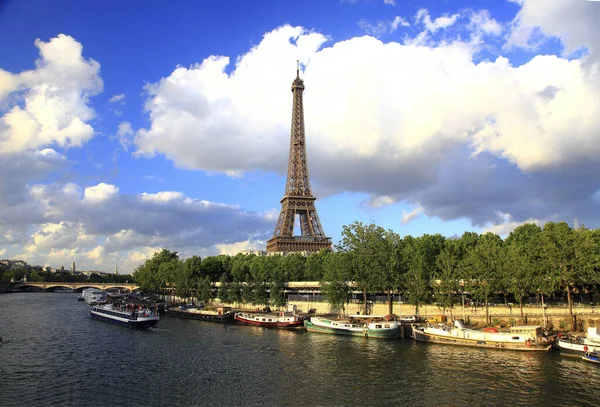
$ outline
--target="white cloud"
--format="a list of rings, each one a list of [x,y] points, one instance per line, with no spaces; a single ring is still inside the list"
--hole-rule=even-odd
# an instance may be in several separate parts
[[[121,122],[118,127],[118,130],[116,135],[121,145],[125,151],[128,151],[129,146],[132,144],[134,132],[129,122]]]
[[[266,240],[272,231],[275,221],[271,213],[261,214],[246,211],[236,206],[190,198],[178,191],[163,191],[150,194],[124,195],[113,185],[102,183],[83,189],[74,184],[33,185],[30,189],[30,200],[21,204],[18,210],[29,233],[4,228],[4,236],[0,240],[0,245],[12,243],[17,237],[23,245],[14,245],[6,252],[12,257],[22,258],[33,264],[49,264],[55,267],[76,261],[79,269],[98,269],[111,272],[117,264],[122,273],[132,272],[137,265],[151,256],[153,252],[163,247],[181,252],[182,256],[219,254],[218,244],[233,247],[239,242],[254,242]],[[0,212],[0,225],[10,224],[10,219],[16,215],[5,207]]]
[[[0,118],[0,154],[12,154],[54,144],[63,147],[79,147],[94,135],[94,128],[87,122],[96,116],[89,104],[90,97],[102,92],[103,84],[100,75],[100,65],[92,59],[85,59],[82,55],[82,45],[69,36],[60,34],[48,42],[36,40],[35,45],[39,48],[40,58],[36,62],[36,69],[15,74],[9,73],[0,69],[0,102],[12,93],[15,99],[23,103],[17,104],[12,101],[12,108]]]
[[[600,20],[600,7],[592,2],[568,0],[555,0],[551,1],[539,0],[521,0],[522,7],[514,20],[507,46],[518,46],[536,50],[549,37],[556,37],[564,44],[566,56],[583,48],[588,49],[591,55],[591,61],[600,62],[600,38],[597,34],[597,25]]]
[[[396,5],[395,0],[384,0],[384,4],[386,5],[390,5],[394,6]]]
[[[264,36],[266,41],[239,59],[231,76],[223,73],[228,59],[212,57],[189,69],[177,68],[169,77],[148,86],[150,92],[147,106],[152,126],[138,132],[135,140],[139,153],[150,154],[161,152],[181,166],[223,172],[243,171],[258,168],[283,170],[286,160],[288,123],[291,107],[289,92],[291,69],[283,69],[271,78],[260,72],[261,68],[281,59],[280,54],[307,54],[305,108],[308,148],[321,159],[349,162],[370,158],[371,164],[382,168],[397,166],[396,162],[403,157],[429,154],[442,144],[471,146],[474,154],[488,152],[515,163],[524,170],[548,167],[586,157],[592,158],[600,153],[600,143],[596,143],[596,130],[600,125],[600,117],[597,113],[600,97],[587,86],[588,77],[582,72],[580,61],[570,61],[551,56],[540,56],[516,69],[504,57],[492,62],[473,63],[473,47],[468,44],[458,42],[433,48],[382,42],[370,37],[354,38],[320,50],[316,47],[325,39],[318,34],[304,32],[299,28],[284,27]],[[288,38],[296,38],[299,44],[311,44],[310,48],[297,49]],[[247,86],[260,86],[262,92],[247,93]],[[258,100],[250,102],[259,93]]]
[[[419,206],[416,207],[416,208],[409,212],[405,211],[407,210],[402,210],[402,213],[401,224],[404,225],[419,217],[422,213],[423,212],[423,208]]]
[[[482,225],[497,217],[496,210],[513,211],[517,220],[531,218],[529,211],[538,210],[540,218],[562,211],[565,205],[545,191],[543,185],[557,169],[599,163],[600,95],[593,86],[599,81],[584,69],[582,60],[570,60],[543,54],[516,68],[504,56],[491,61],[475,62],[479,44],[455,38],[425,45],[382,42],[369,35],[329,44],[323,35],[287,25],[265,35],[264,40],[238,59],[228,75],[225,70],[230,60],[215,55],[189,68],[178,67],[168,76],[148,86],[147,110],[151,125],[136,134],[137,155],[164,154],[178,166],[232,174],[259,169],[286,174],[291,106],[289,87],[295,73],[293,61],[300,59],[304,67],[304,112],[311,177],[324,190],[334,193],[346,190],[420,204],[429,215],[449,219],[465,216]],[[454,23],[470,26],[473,33],[496,35],[498,28],[486,12],[468,13],[459,21],[453,16],[432,20],[424,10],[418,19],[435,32]],[[594,182],[573,192],[584,200],[588,189],[598,189]],[[544,208],[530,204],[541,196],[547,197]],[[591,167],[581,168],[586,177],[596,171]],[[487,191],[485,198],[476,198],[482,189]],[[493,185],[483,177],[497,180]]]
[[[217,244],[216,247],[218,251],[218,254],[235,255],[241,252],[248,251],[254,251],[265,250],[266,242],[262,241],[246,241],[242,242],[238,242],[230,244]]]
[[[378,20],[372,23],[364,19],[359,20],[358,23],[359,27],[364,30],[368,34],[377,37],[379,37],[385,34],[392,33],[396,31],[400,26],[405,27],[409,27],[410,23],[406,20],[400,16],[396,16],[392,21],[388,21]]]
[[[395,201],[394,197],[385,195],[380,195],[382,196],[372,196],[367,200],[361,203],[361,206],[364,206],[376,209],[382,208],[383,207],[394,203]]]
[[[502,222],[495,224],[489,225],[484,228],[484,233],[489,232],[497,234],[501,236],[507,236],[514,230],[518,227],[524,224],[528,223],[532,223],[541,226],[546,222],[540,220],[531,218],[523,221],[513,221],[511,215],[506,213],[499,213],[499,218],[502,219]]]
[[[119,188],[114,185],[104,183],[100,183],[100,184],[93,186],[85,188],[84,193],[84,197],[85,201],[89,203],[96,204],[109,200],[114,197],[118,195]]]
[[[180,200],[184,199],[184,195],[180,192],[174,191],[164,191],[157,193],[153,194],[143,193],[141,196],[142,200],[154,202],[158,203],[162,202],[163,203],[169,202],[175,200]]]
[[[445,29],[453,25],[461,15],[457,13],[452,15],[445,15],[432,20],[427,9],[419,9],[415,16],[415,21],[424,25],[429,32],[434,33],[441,29]]]
[[[122,101],[124,101],[126,97],[125,94],[120,94],[112,96],[109,100],[110,103],[114,103]]]
[[[502,25],[492,18],[487,10],[481,10],[477,12],[473,12],[470,18],[470,22],[467,28],[472,32],[484,34],[489,35],[499,36],[503,31]]]
[[[396,16],[392,22],[390,28],[390,32],[392,32],[396,31],[399,26],[407,27],[411,26],[409,22],[403,18],[399,16]]]

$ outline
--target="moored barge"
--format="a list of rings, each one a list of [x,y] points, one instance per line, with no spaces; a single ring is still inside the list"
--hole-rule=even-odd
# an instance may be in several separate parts
[[[261,313],[241,312],[235,313],[235,320],[239,323],[246,325],[251,325],[255,326],[279,328],[295,328],[302,327],[304,319],[303,316],[298,315],[293,312],[289,312],[273,312]]]
[[[234,321],[235,312],[229,307],[224,307],[220,306],[218,307],[213,307],[210,309],[199,309],[195,307],[174,307],[165,309],[165,313],[168,315],[198,320],[202,320],[216,322],[230,322]]]
[[[557,345],[561,352],[583,354],[587,352],[600,352],[600,328],[596,327],[588,327],[587,337],[574,337],[569,335],[557,338]]]
[[[483,348],[494,349],[529,351],[550,351],[554,344],[553,338],[544,335],[540,326],[519,326],[511,327],[509,332],[500,332],[494,328],[483,330],[467,329],[461,320],[456,320],[453,327],[444,326],[422,327],[413,324],[413,338],[418,341],[426,342]]]
[[[308,332],[331,334],[350,336],[358,336],[368,338],[399,338],[401,331],[400,326],[393,316],[369,316],[353,315],[346,318],[337,318],[311,317],[310,320],[305,320],[304,324]]]

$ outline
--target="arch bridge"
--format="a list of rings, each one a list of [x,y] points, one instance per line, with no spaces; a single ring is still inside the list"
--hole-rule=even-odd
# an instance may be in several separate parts
[[[104,290],[114,288],[122,288],[130,290],[128,291],[133,291],[139,288],[139,286],[131,283],[105,283],[83,282],[18,282],[13,285],[13,289],[18,290],[33,287],[41,288],[42,290],[46,290],[58,288],[69,288],[75,291],[80,291],[87,288],[95,288]]]

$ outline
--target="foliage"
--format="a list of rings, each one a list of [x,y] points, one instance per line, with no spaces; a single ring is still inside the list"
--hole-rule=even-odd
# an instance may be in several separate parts
[[[337,309],[342,309],[342,313],[345,313],[345,305],[349,302],[351,291],[348,282],[351,275],[351,258],[352,254],[348,253],[332,253],[325,257],[323,262],[324,274],[321,282],[321,290],[331,307]]]
[[[206,276],[199,278],[196,287],[196,298],[199,302],[208,303],[213,297],[212,284],[209,276]]]

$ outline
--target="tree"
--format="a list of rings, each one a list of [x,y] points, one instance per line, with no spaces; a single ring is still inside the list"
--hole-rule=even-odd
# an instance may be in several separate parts
[[[363,293],[364,304],[363,305],[365,314],[368,314],[368,295],[373,294],[382,288],[382,283],[385,279],[384,275],[389,271],[388,264],[389,258],[388,245],[385,238],[385,230],[382,228],[373,224],[365,226],[360,222],[355,222],[349,226],[343,226],[342,235],[342,239],[338,247],[341,252],[346,253],[352,253],[351,257],[352,261],[353,280],[357,289]]]
[[[218,296],[219,300],[223,303],[228,303],[232,302],[230,296],[231,287],[231,283],[228,282],[228,277],[226,273],[225,273],[221,275],[219,282],[220,282],[220,286],[218,292]]]
[[[404,237],[404,250],[403,254],[406,261],[406,273],[403,279],[409,303],[415,306],[415,314],[419,316],[419,308],[423,304],[430,298],[431,290],[430,283],[433,277],[438,272],[436,260],[444,245],[444,237],[438,234],[432,236],[427,234],[416,239],[409,236]]]
[[[468,279],[468,284],[474,298],[484,302],[486,313],[486,321],[489,321],[489,300],[492,294],[496,293],[500,289],[501,277],[501,250],[503,243],[502,239],[498,235],[489,232],[482,235],[478,240],[474,248],[470,253],[467,261],[471,269],[471,273]]]
[[[197,256],[193,256],[185,260],[175,274],[176,293],[178,297],[187,298],[190,294],[190,293],[197,285],[201,276],[201,259]]]
[[[321,291],[332,308],[337,309],[341,308],[344,315],[345,313],[345,306],[349,301],[351,292],[348,284],[351,274],[351,253],[331,253],[324,258],[323,265],[324,274],[320,283]]]
[[[307,281],[320,281],[324,274],[324,268],[323,264],[328,255],[331,253],[329,250],[323,249],[318,252],[310,255],[306,258],[305,269],[305,277]]]
[[[277,280],[269,283],[269,292],[270,304],[277,308],[282,307],[286,304],[285,293],[284,294],[285,287],[285,283],[281,280]]]
[[[200,277],[197,283],[196,290],[196,297],[198,301],[205,304],[209,302],[213,297],[212,284],[209,276],[203,276],[205,277]]]
[[[147,290],[152,292],[156,292],[160,289],[165,287],[167,280],[173,278],[170,275],[174,269],[172,264],[169,268],[164,266],[162,272],[160,271],[162,264],[169,263],[180,260],[179,259],[177,252],[172,252],[166,249],[162,249],[161,251],[154,253],[152,257],[136,268],[133,275],[134,280],[143,290]],[[174,280],[168,280],[172,282]]]
[[[434,292],[439,302],[445,309],[449,309],[450,313],[450,319],[453,319],[453,294],[458,291],[459,283],[458,279],[459,265],[459,259],[457,253],[457,242],[452,240],[447,240],[444,247],[436,259],[436,263],[438,271],[434,277],[433,286]]]
[[[523,298],[534,290],[536,286],[536,277],[541,274],[537,271],[540,269],[539,248],[541,228],[534,224],[530,223],[521,225],[511,232],[505,241],[502,253],[502,267],[504,284],[510,294],[511,293],[519,303],[521,320],[524,324]]]
[[[305,271],[306,257],[298,253],[292,253],[282,257],[278,256],[269,256],[272,258],[281,257],[281,266],[285,271],[286,281],[301,281],[305,279]]]
[[[597,250],[593,233],[586,229],[572,230],[566,222],[557,223],[549,222],[545,224],[540,237],[541,243],[541,252],[544,263],[555,285],[567,293],[567,298],[572,330],[576,329],[572,306],[572,293],[576,285],[581,285],[593,280],[596,258],[594,254]]]

